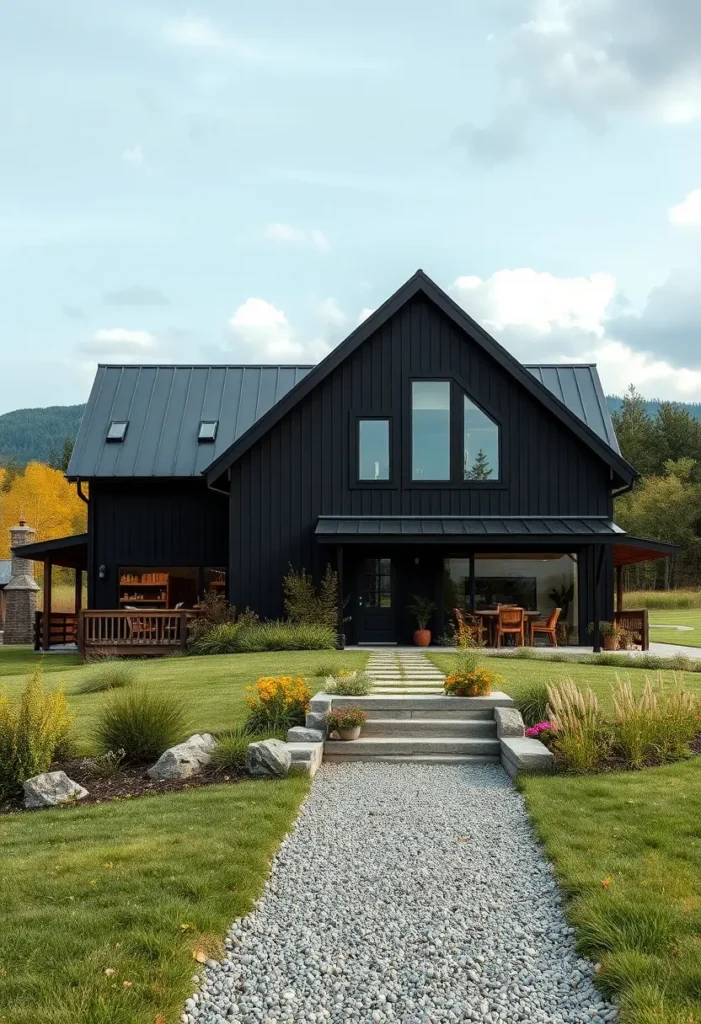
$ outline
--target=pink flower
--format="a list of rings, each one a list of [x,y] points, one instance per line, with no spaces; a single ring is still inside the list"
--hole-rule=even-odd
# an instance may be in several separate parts
[[[552,723],[548,721],[544,721],[526,729],[525,733],[527,737],[534,738],[538,738],[541,733],[552,730]]]

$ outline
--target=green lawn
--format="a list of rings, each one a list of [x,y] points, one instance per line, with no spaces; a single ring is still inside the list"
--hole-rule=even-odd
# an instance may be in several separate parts
[[[313,690],[320,690],[324,680],[313,675],[318,666],[327,665],[363,668],[368,656],[366,652],[321,651],[309,652],[295,651],[239,655],[145,659],[129,662],[135,666],[138,679],[151,689],[179,695],[186,700],[190,709],[190,728],[192,732],[221,731],[242,723],[246,713],[246,688],[263,675],[301,675],[306,677]],[[91,731],[100,705],[105,699],[105,693],[79,695],[74,692],[79,682],[90,673],[90,665],[80,666],[75,656],[54,654],[41,656],[25,648],[0,647],[0,690],[16,696],[28,676],[40,664],[44,666],[46,690],[62,688],[66,694],[71,711],[75,714],[74,736],[82,753],[91,753]]]
[[[592,777],[525,777],[521,782],[531,817],[555,865],[560,883],[572,901],[569,910],[583,952],[604,966],[599,978],[604,989],[621,997],[623,1024],[699,1024],[701,1020],[701,757],[667,767]]]
[[[0,1024],[175,1024],[192,987],[191,976],[200,967],[191,955],[197,950],[217,955],[230,922],[248,911],[264,886],[271,858],[294,819],[309,784],[305,778],[255,781],[190,790],[174,794],[52,811],[0,817]],[[311,675],[318,665],[363,667],[367,653],[317,651],[135,661],[139,679],[150,688],[181,695],[189,702],[191,731],[224,730],[244,720],[246,687],[263,674],[303,674],[316,691],[323,681]],[[0,689],[15,696],[37,664],[44,663],[46,689],[64,688],[76,717],[74,733],[84,751],[91,750],[91,727],[105,694],[78,695],[72,691],[91,669],[70,656],[52,655],[42,658],[25,649],[0,647]]]
[[[701,647],[701,608],[682,608],[678,609],[650,609],[649,614],[650,624],[691,626],[694,632],[654,628],[650,629],[650,641],[655,642],[675,644],[686,646]]]
[[[521,690],[531,683],[557,681],[566,676],[573,678],[578,685],[592,688],[604,708],[612,708],[612,691],[617,674],[630,677],[635,688],[642,689],[646,676],[656,678],[656,672],[633,667],[622,669],[585,663],[548,662],[544,659],[493,658],[485,657],[483,664],[501,675],[504,680],[503,689],[515,698]],[[684,684],[687,689],[701,696],[701,673],[690,672],[684,675]],[[430,654],[431,660],[445,671],[450,669],[454,656],[450,654]],[[670,683],[676,674],[666,670],[661,676]]]

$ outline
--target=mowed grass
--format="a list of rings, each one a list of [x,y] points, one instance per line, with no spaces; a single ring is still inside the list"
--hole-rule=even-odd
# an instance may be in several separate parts
[[[680,589],[670,590],[631,591],[624,593],[624,607],[630,609],[638,609],[642,608],[657,609],[701,608],[701,589]]]
[[[685,646],[701,647],[701,608],[681,608],[677,609],[650,609],[649,614],[649,621],[651,626],[668,625],[690,626],[692,631],[656,628],[650,628],[650,640],[654,642],[674,644]]]
[[[292,823],[310,784],[305,778],[294,777],[215,786],[159,796],[0,817],[0,1024],[174,1024],[193,989],[192,975],[202,969],[192,953],[220,956],[227,928],[235,918],[247,912],[263,888],[273,854]],[[363,667],[367,653],[319,651],[133,661],[139,682],[150,689],[180,696],[188,705],[191,731],[221,731],[243,723],[246,713],[246,687],[263,674],[306,675],[313,690],[320,689],[324,680],[313,675],[317,668]],[[27,649],[0,647],[0,690],[17,696],[31,671],[43,663],[47,691],[63,687],[76,718],[74,734],[84,752],[92,751],[92,728],[101,703],[113,696],[107,692],[81,695],[74,691],[92,670],[70,655],[39,656]]]
[[[247,712],[246,689],[262,675],[303,675],[315,692],[322,688],[323,678],[313,675],[319,666],[363,668],[369,655],[365,652],[325,651],[302,652],[296,651],[198,657],[182,657],[130,660],[135,669],[137,685],[142,684],[150,690],[179,696],[186,702],[189,712],[189,728],[191,732],[219,732],[243,724]],[[76,692],[79,684],[89,676],[92,666],[79,664],[76,656],[59,654],[39,655],[26,648],[0,647],[0,691],[15,697],[24,685],[29,674],[42,664],[45,674],[46,690],[63,689],[67,696],[69,708],[76,715],[73,736],[82,754],[94,751],[92,733],[100,705],[111,696],[105,693],[81,694]]]
[[[198,951],[220,957],[226,929],[237,916],[247,913],[262,890],[273,854],[292,824],[310,783],[299,776],[283,780],[246,782],[142,799],[0,818],[0,1023],[5,1024],[169,1024],[178,1020],[184,999],[193,992],[192,974],[202,968],[192,955]]]
[[[612,711],[612,694],[617,674],[622,677],[630,677],[635,691],[640,692],[644,686],[646,677],[656,679],[657,673],[648,669],[636,668],[633,658],[630,668],[617,668],[586,663],[552,662],[545,659],[496,658],[484,657],[481,663],[503,677],[503,690],[515,698],[522,690],[536,682],[551,683],[570,676],[579,686],[590,687],[596,694],[602,707],[607,711]],[[690,672],[683,675],[685,688],[701,696],[701,673]],[[453,654],[430,654],[431,660],[446,672],[450,670],[454,659]],[[662,679],[671,684],[680,677],[678,672],[662,671]]]
[[[556,867],[559,882],[571,900],[568,910],[582,952],[603,966],[598,978],[603,990],[620,998],[623,1024],[699,1024],[701,1020],[701,757],[669,766],[637,772],[578,777],[557,776],[525,777],[520,781],[534,825]]]

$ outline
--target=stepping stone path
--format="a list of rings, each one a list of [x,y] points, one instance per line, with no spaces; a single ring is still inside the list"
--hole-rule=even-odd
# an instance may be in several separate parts
[[[374,683],[374,693],[391,695],[430,694],[439,694],[443,692],[445,676],[426,656],[422,651],[373,650],[370,655],[366,671]]]

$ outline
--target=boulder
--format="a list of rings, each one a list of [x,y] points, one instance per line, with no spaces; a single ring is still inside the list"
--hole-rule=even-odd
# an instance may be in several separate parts
[[[290,751],[285,743],[277,739],[270,739],[249,744],[246,756],[246,767],[250,775],[259,776],[268,776],[283,777],[288,774],[292,760]]]
[[[86,789],[72,780],[62,770],[40,774],[24,782],[24,806],[29,809],[51,807],[74,802],[83,799],[89,795]]]
[[[497,735],[499,739],[506,737],[523,737],[525,733],[524,723],[520,712],[515,708],[504,708],[496,707],[494,713],[497,729]]]
[[[323,742],[325,737],[325,732],[318,729],[298,726],[289,729],[287,733],[287,743],[305,743],[310,744]]]
[[[148,776],[155,780],[172,779],[185,779],[197,774],[211,761],[213,751],[218,743],[211,734],[195,734],[183,742],[165,751],[156,763],[147,772]]]
[[[536,739],[524,737],[515,737],[500,739],[502,766],[512,778],[522,771],[531,772],[547,772],[553,769],[554,759],[552,754],[545,745]]]

